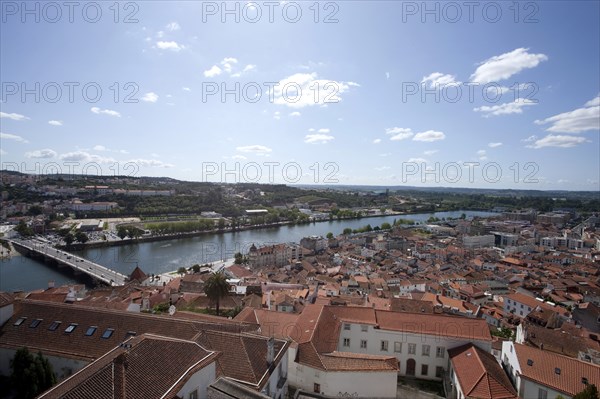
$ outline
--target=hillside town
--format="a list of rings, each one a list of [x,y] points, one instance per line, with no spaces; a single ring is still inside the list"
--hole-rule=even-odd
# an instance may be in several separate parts
[[[450,220],[323,237],[309,236],[296,243],[251,246],[246,254],[236,254],[235,262],[197,265],[163,277],[144,273],[144,265],[137,266],[124,286],[90,286],[74,284],[0,295],[0,375],[11,375],[11,360],[22,347],[43,354],[52,365],[58,383],[39,397],[43,398],[111,397],[226,398],[322,398],[345,397],[370,398],[571,398],[600,386],[600,216],[578,218],[571,212],[541,212],[526,210],[505,212],[492,217]],[[226,292],[215,297],[208,288],[216,275],[225,278]]]

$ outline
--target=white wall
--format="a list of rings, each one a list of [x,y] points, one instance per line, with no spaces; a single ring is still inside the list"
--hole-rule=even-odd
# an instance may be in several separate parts
[[[262,393],[268,392],[268,396],[274,399],[280,399],[285,398],[287,391],[289,379],[288,360],[289,348],[282,358],[279,364],[273,371],[270,377],[268,382],[263,389]],[[281,375],[288,376],[288,381],[279,389],[277,389],[277,384]]]
[[[205,399],[208,397],[207,390],[208,386],[216,380],[216,362],[213,362],[203,368],[197,372],[189,379],[178,393],[177,396],[184,399],[188,399],[191,392],[197,390],[199,399]]]
[[[42,355],[48,359],[58,380],[61,380],[75,373],[92,362],[89,361],[73,359],[48,355],[42,352]],[[14,357],[16,349],[0,348],[0,375],[4,375],[7,376],[11,374],[10,362]],[[33,356],[38,352],[30,350]]]
[[[559,392],[526,379],[521,379],[522,386],[520,392],[520,398],[538,398],[539,390],[541,388],[547,391],[547,399],[556,399],[560,395],[566,399],[571,399],[572,397],[566,394]]]
[[[415,377],[425,379],[441,380],[436,375],[436,366],[448,370],[448,350],[471,342],[486,352],[491,353],[491,342],[466,339],[444,337],[439,335],[417,334],[377,329],[367,325],[367,331],[363,333],[361,324],[343,323],[340,332],[337,351],[360,353],[375,355],[394,356],[400,361],[400,375],[406,375],[407,360],[411,358],[416,361],[415,372]],[[436,347],[445,347],[444,357],[436,357]],[[409,344],[416,344],[416,354],[408,354]],[[421,367],[424,363],[429,366],[427,375],[421,375]],[[383,340],[388,341],[388,351],[382,351],[380,345]],[[429,345],[429,356],[423,356],[423,345]],[[395,342],[401,342],[401,352],[395,352]],[[367,349],[360,348],[361,340],[367,340]],[[350,338],[350,347],[344,347],[344,338]],[[344,329],[344,324],[350,324],[350,331]]]
[[[12,316],[14,312],[14,308],[12,303],[8,305],[0,308],[0,326],[4,325],[5,322]]]
[[[397,388],[397,374],[395,371],[383,372],[326,372],[303,365],[297,365],[297,382],[294,386],[309,392],[314,392],[314,384],[320,384],[320,393],[327,396],[338,397],[346,394],[360,398],[396,398]]]

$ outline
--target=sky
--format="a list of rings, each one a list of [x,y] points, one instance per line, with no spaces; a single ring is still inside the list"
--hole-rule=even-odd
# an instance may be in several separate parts
[[[600,1],[445,2],[379,1],[242,1],[22,2],[2,1],[0,29],[0,136],[2,168],[30,173],[80,173],[97,175],[162,176],[195,181],[349,185],[389,185],[556,190],[600,190]]]

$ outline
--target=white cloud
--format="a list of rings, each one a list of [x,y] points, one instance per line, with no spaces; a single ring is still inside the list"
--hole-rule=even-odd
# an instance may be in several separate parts
[[[295,112],[292,112],[288,115],[293,117],[297,117],[301,116],[301,113],[297,111],[293,111]]]
[[[413,141],[416,141],[431,142],[445,139],[445,134],[442,132],[430,130],[427,131],[418,133],[413,137]]]
[[[523,111],[523,107],[527,106],[536,105],[537,103],[531,100],[518,98],[512,102],[491,106],[487,106],[477,107],[473,109],[476,112],[480,112],[484,113],[484,117],[503,115],[514,114],[521,114]]]
[[[384,166],[380,167],[375,167],[374,169],[378,171],[382,171],[391,169],[391,167],[387,166]]]
[[[54,150],[48,149],[44,149],[40,150],[37,150],[25,153],[26,158],[43,159],[53,158],[57,156],[57,154]]]
[[[492,148],[496,148],[501,146],[504,144],[500,142],[490,142],[488,145],[488,147]]]
[[[107,151],[107,148],[105,146],[101,145],[97,145],[93,147],[93,150],[98,151]]]
[[[62,154],[58,157],[63,161],[78,162],[85,162],[106,163],[112,163],[117,161],[112,158],[103,157],[83,151],[76,151]]]
[[[233,155],[231,158],[231,159],[236,160],[245,160],[248,158],[242,155]]]
[[[180,25],[176,22],[172,22],[166,25],[166,29],[170,31],[176,31],[181,29]]]
[[[479,160],[487,160],[486,150],[478,150],[477,153],[478,158],[479,156]]]
[[[432,155],[438,152],[440,150],[427,150],[423,152],[425,153],[423,154],[430,156],[428,155]]]
[[[527,138],[525,139],[520,140],[523,142],[532,142],[537,140],[537,136],[536,135],[532,135]]]
[[[216,65],[214,65],[208,70],[204,71],[204,76],[210,78],[220,75],[222,73],[222,69]]]
[[[386,80],[389,80],[390,76],[390,73],[389,72],[385,72]]]
[[[121,117],[121,114],[118,112],[113,110],[107,109],[101,109],[97,107],[93,107],[90,109],[92,113],[99,114],[103,114],[115,117]]]
[[[330,135],[324,134],[308,134],[307,136],[306,134],[304,141],[305,143],[314,144],[325,144],[334,139],[335,137]],[[324,129],[327,130],[329,129]]]
[[[185,48],[183,45],[179,45],[177,42],[173,41],[159,41],[155,43],[157,47],[162,50],[169,50],[177,52]]]
[[[547,147],[569,148],[574,147],[586,141],[584,137],[564,135],[548,135],[541,139],[535,141],[534,145],[529,145],[526,147],[537,149]]]
[[[600,130],[600,95],[585,104],[584,108],[580,108],[553,116],[542,120],[536,120],[535,123],[541,125],[551,123],[550,127],[546,129],[547,131],[561,133],[579,133],[587,131]]]
[[[8,113],[0,112],[0,118],[6,118],[11,119],[17,121],[27,120],[31,118],[25,116],[21,114],[15,113]]]
[[[154,159],[133,159],[126,162],[129,163],[133,163],[139,166],[144,167],[153,167],[166,168],[170,168],[174,167],[174,165],[169,163],[166,163],[162,161]]]
[[[382,140],[378,138],[373,140],[373,144],[377,144],[381,143]]]
[[[547,55],[541,54],[534,54],[528,53],[528,48],[518,48],[513,51],[489,58],[477,67],[476,71],[470,76],[470,81],[484,84],[507,79],[523,70],[536,67],[539,63],[548,59]]]
[[[445,74],[438,72],[434,72],[427,76],[422,79],[421,83],[427,85],[431,88],[442,88],[449,85],[458,85],[462,83],[456,80],[455,76],[449,74]]]
[[[274,119],[279,120],[281,119],[281,116],[279,111],[276,111],[273,116]]]
[[[242,146],[236,147],[236,150],[240,152],[247,153],[253,153],[259,155],[266,155],[272,152],[272,149],[268,147],[261,145],[250,145],[248,146]]]
[[[141,99],[142,101],[147,102],[155,103],[157,102],[159,97],[156,93],[152,92],[147,92]]]
[[[48,125],[49,124],[53,126],[63,126],[63,122],[58,120],[52,120],[48,121]]]
[[[328,128],[322,128],[318,130],[318,133],[323,133],[325,134],[330,132],[330,129]]]
[[[238,61],[236,58],[230,57],[226,57],[221,61],[221,65],[222,65],[224,70],[228,73],[231,73],[234,65],[238,63]]]
[[[413,136],[414,134],[410,128],[406,128],[395,127],[391,128],[386,128],[385,132],[387,133],[385,134],[392,135],[389,140],[396,141],[407,139]]]
[[[191,92],[191,89],[188,87],[183,87],[182,90],[187,92]]]
[[[413,157],[415,158],[409,158],[407,162],[414,163],[426,163],[427,161],[426,159],[418,157]]]
[[[8,153],[4,150],[0,148],[0,155],[7,155]]]
[[[243,70],[244,73],[249,72],[256,69],[256,65],[250,64],[249,64],[245,66]]]
[[[0,139],[8,140],[12,140],[23,143],[28,143],[28,140],[27,140],[20,136],[12,134],[4,133],[0,133]]]
[[[298,73],[290,76],[279,81],[278,84],[269,91],[269,95],[274,97],[274,104],[285,105],[292,108],[302,108],[308,106],[319,105],[324,106],[342,101],[341,95],[350,90],[351,84],[347,82],[319,79],[317,73]],[[353,82],[352,85],[358,85]]]

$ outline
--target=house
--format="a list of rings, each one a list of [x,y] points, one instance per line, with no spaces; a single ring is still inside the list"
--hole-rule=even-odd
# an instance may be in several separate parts
[[[502,363],[519,394],[519,398],[533,398],[556,399],[559,395],[566,399],[570,399],[576,394],[585,389],[586,385],[593,384],[600,387],[600,366],[546,351],[505,340],[502,347]]]
[[[471,344],[467,344],[448,351],[450,362],[449,382],[451,383],[449,397],[453,398],[462,399],[466,398],[473,399],[516,399],[518,396],[508,377],[502,369],[494,356],[488,352],[483,351],[479,348]]]
[[[208,351],[195,342],[145,334],[138,337],[132,337],[127,340],[73,375],[39,396],[40,399],[92,397],[99,399],[105,399],[135,397],[152,398],[193,398],[204,397],[209,384],[216,379],[216,359],[220,356],[220,352]]]

